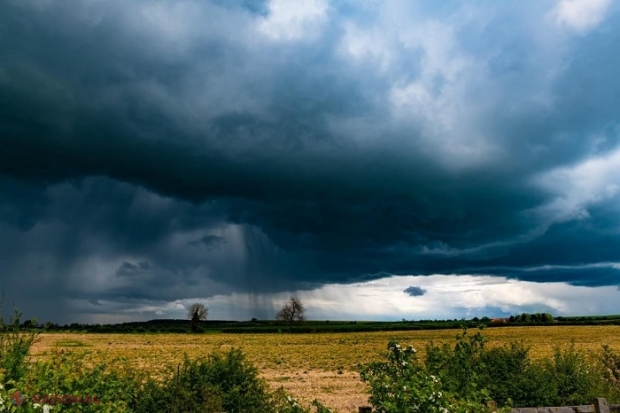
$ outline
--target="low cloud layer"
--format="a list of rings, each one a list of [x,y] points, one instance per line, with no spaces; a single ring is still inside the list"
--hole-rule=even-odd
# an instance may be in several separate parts
[[[305,305],[308,318],[316,320],[371,320],[386,321],[471,318],[476,317],[504,317],[524,313],[549,312],[557,316],[617,314],[620,309],[617,298],[618,290],[616,286],[596,287],[575,286],[566,283],[521,281],[494,276],[448,275],[427,275],[423,276],[390,276],[366,282],[347,284],[331,284],[296,293]],[[116,314],[103,314],[92,302],[80,301],[74,304],[84,313],[83,320],[90,322],[112,322],[119,319],[185,318],[186,306],[195,302],[201,302],[209,308],[210,319],[222,319],[233,318],[241,320],[260,319],[273,319],[276,313],[291,295],[283,292],[254,294],[236,293],[216,295],[207,299],[196,297],[168,302],[149,301],[130,306],[120,302],[111,301],[100,304],[116,310]],[[413,299],[403,291],[408,284],[418,284],[428,292]]]
[[[433,4],[392,1],[376,3],[309,1],[294,9],[287,1],[95,1],[78,4],[10,0],[0,4],[0,232],[1,287],[6,298],[33,313],[68,320],[88,314],[121,319],[142,306],[188,299],[249,294],[253,312],[271,312],[274,294],[321,289],[395,276],[443,274],[479,275],[538,283],[551,282],[590,288],[618,286],[620,241],[618,197],[620,59],[615,51],[620,38],[618,6],[611,1],[505,2],[495,5],[452,2]]]

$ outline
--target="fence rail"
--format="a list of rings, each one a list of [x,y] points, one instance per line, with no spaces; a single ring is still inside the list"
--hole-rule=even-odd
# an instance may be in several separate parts
[[[522,408],[516,408],[511,410],[511,413],[603,413],[620,412],[620,404],[609,405],[606,399],[602,398],[597,398],[592,405],[573,406],[553,407]],[[372,413],[372,408],[367,406],[359,407],[359,413]]]
[[[620,405],[609,405],[606,399],[602,398],[597,398],[592,405],[574,406],[553,407],[533,408],[520,408],[512,409],[511,413],[601,413],[620,412]]]

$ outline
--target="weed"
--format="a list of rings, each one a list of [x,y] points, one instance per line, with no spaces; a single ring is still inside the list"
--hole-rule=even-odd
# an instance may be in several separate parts
[[[37,334],[30,332],[20,332],[20,320],[22,315],[15,307],[13,315],[10,318],[7,324],[0,315],[0,372],[3,372],[5,380],[12,381],[18,381],[25,375],[25,362],[31,347],[35,341]],[[2,303],[0,300],[0,313],[2,308]],[[33,319],[32,323],[37,324]]]

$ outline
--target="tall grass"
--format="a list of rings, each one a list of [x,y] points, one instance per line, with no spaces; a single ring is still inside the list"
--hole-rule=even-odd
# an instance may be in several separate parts
[[[20,322],[22,314],[15,308],[7,324],[1,315],[2,307],[2,301],[0,301],[0,377],[7,381],[18,381],[23,377],[26,372],[26,359],[29,353],[30,349],[36,338],[36,333],[25,333],[20,330]]]

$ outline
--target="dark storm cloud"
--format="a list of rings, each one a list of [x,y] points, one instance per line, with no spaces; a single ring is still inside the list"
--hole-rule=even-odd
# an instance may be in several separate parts
[[[136,264],[128,262],[123,262],[116,272],[116,275],[120,277],[124,277],[142,274],[150,269],[150,264],[147,262],[140,262]]]
[[[198,246],[202,246],[209,250],[215,249],[219,247],[226,242],[226,239],[223,237],[215,235],[207,235],[197,240],[190,241],[187,245]]]
[[[7,0],[0,5],[0,256],[4,264],[2,288],[40,311],[56,298],[58,314],[64,316],[77,301],[85,313],[94,301],[116,302],[118,312],[130,303],[145,305],[239,291],[266,292],[375,278],[382,274],[483,273],[536,281],[561,281],[590,286],[617,284],[619,246],[617,172],[620,57],[614,52],[620,36],[617,7],[612,5],[592,27],[558,18],[553,5],[506,3],[493,9],[475,4],[418,5],[400,1],[360,7],[353,3],[306,2],[307,9],[290,21],[268,2],[155,2],[150,1],[69,3]],[[15,286],[24,281],[39,288],[24,292]]]
[[[426,292],[426,290],[421,287],[417,286],[408,286],[403,292],[412,297],[414,297],[423,296]]]

